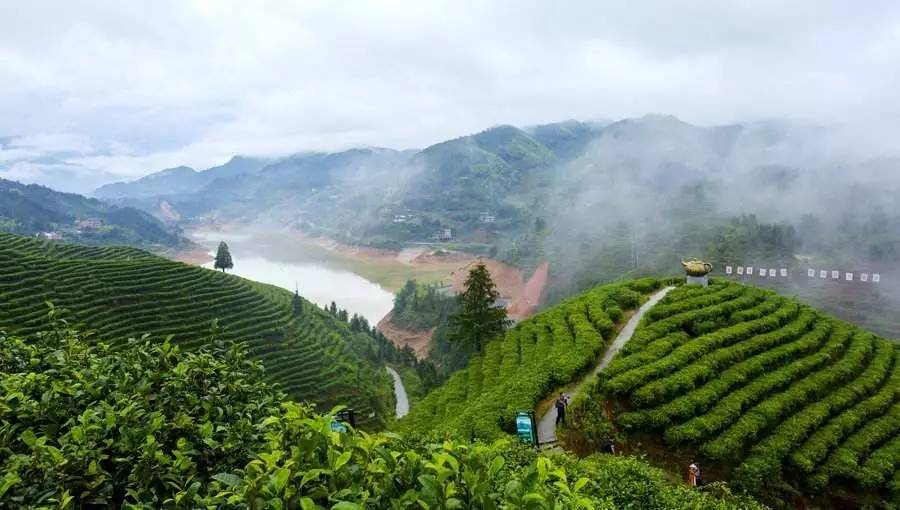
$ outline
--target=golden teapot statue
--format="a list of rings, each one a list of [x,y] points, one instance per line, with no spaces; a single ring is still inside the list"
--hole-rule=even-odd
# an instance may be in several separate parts
[[[683,260],[680,262],[685,269],[687,275],[695,277],[701,277],[706,275],[713,270],[712,264],[695,259],[685,261]]]

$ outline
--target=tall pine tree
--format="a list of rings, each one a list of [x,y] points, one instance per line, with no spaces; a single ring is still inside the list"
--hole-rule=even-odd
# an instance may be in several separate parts
[[[224,273],[226,269],[233,269],[233,261],[227,245],[223,240],[219,245],[216,253],[214,267],[216,269],[221,269]]]
[[[476,352],[480,352],[488,341],[503,334],[510,322],[504,307],[496,305],[499,293],[485,265],[479,262],[470,272],[465,284],[465,291],[459,295],[459,311],[454,315],[450,317],[450,329],[449,340],[473,348]]]

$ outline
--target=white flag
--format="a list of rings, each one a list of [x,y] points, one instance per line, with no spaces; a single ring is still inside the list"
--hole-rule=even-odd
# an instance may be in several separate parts
[[[737,269],[737,274],[739,275],[743,275],[744,273],[744,267],[742,266],[738,266]]]
[[[733,270],[732,266],[728,265],[725,269],[726,274],[731,275],[733,271]]]
[[[820,270],[820,271],[819,275],[821,279],[823,279],[827,278],[827,271],[825,270]]]
[[[788,271],[786,268],[782,268],[781,270],[780,268],[780,276],[783,277],[787,277],[788,275]]]
[[[861,273],[860,276],[860,280],[863,282],[867,282],[868,280],[868,273]]]
[[[841,272],[837,271],[833,270],[831,274],[832,279],[839,279],[840,273]]]
[[[815,269],[808,269],[808,271],[807,273],[809,278],[814,278],[816,273]]]
[[[879,283],[880,281],[880,274],[874,273],[872,276],[872,282],[875,283]]]
[[[753,272],[754,270],[752,266],[748,266],[746,269],[746,274],[749,275],[753,275]]]
[[[768,276],[771,277],[775,277],[776,275],[776,269],[772,268],[771,267],[768,271]]]
[[[848,281],[853,281],[853,273],[849,272],[846,272],[845,275],[845,280]]]

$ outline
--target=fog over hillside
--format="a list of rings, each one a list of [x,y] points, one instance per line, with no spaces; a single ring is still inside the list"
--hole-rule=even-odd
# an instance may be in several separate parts
[[[306,152],[253,164],[230,164],[205,171],[168,170],[132,183],[102,187],[97,194],[137,203],[157,214],[162,200],[185,217],[289,227],[348,243],[398,249],[406,243],[430,241],[438,229],[451,228],[457,247],[496,256],[528,271],[543,259],[551,261],[552,288],[547,298],[549,303],[588,286],[629,274],[678,272],[681,257],[703,256],[718,266],[746,264],[786,267],[800,275],[813,263],[831,270],[881,272],[886,276],[877,288],[867,289],[865,300],[892,306],[900,288],[893,273],[900,257],[900,159],[870,143],[854,141],[853,132],[839,127],[804,125],[770,121],[707,127],[696,126],[669,115],[651,115],[612,122],[566,122],[526,127],[500,126],[432,145],[420,151],[364,148],[333,153]],[[845,292],[837,283],[813,293]],[[803,294],[807,289],[785,285],[783,290]],[[493,216],[490,224],[479,219],[485,212]]]

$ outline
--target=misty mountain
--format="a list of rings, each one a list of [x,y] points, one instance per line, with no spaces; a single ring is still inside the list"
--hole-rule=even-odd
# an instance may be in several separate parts
[[[720,268],[729,263],[795,267],[800,259],[820,266],[889,272],[900,259],[900,159],[847,149],[861,146],[836,129],[770,121],[707,127],[696,126],[671,116],[649,115],[610,123],[569,121],[531,127],[498,126],[413,151],[365,148],[333,153],[301,153],[268,162],[258,170],[210,180],[193,191],[128,198],[129,202],[157,215],[174,210],[183,217],[201,221],[228,221],[286,226],[345,242],[387,248],[439,238],[469,252],[494,256],[528,271],[544,260],[551,262],[551,281],[547,299],[552,302],[585,288],[627,275],[679,272],[678,259],[701,255]],[[864,301],[889,307],[900,304],[900,286],[881,285],[879,297],[867,296]],[[816,294],[809,301],[840,313],[854,308],[844,303],[831,307],[834,295]],[[870,328],[889,333],[900,331],[900,321],[886,325],[867,323]],[[871,317],[885,317],[874,305],[865,307]]]
[[[254,173],[267,164],[270,160],[258,158],[235,156],[225,164],[202,171],[198,171],[186,166],[181,166],[160,171],[131,182],[119,182],[103,185],[92,194],[99,198],[109,199],[158,197],[193,193],[198,191],[210,183],[218,179],[229,179]]]
[[[63,239],[95,244],[117,244],[174,246],[182,242],[178,229],[165,225],[147,212],[131,207],[121,207],[75,194],[58,192],[40,185],[27,185],[12,181],[0,179],[0,230],[29,235],[45,232],[57,234]]]
[[[885,227],[899,223],[897,160],[848,153],[835,130],[768,121],[702,128],[667,115],[649,115],[610,123],[569,121],[530,127],[499,126],[413,151],[365,148],[333,153],[301,153],[265,163],[256,160],[245,169],[225,175],[223,168],[236,165],[237,157],[226,166],[197,173],[189,169],[170,170],[117,188],[134,194],[126,196],[155,214],[163,198],[183,216],[230,221],[265,222],[299,227],[348,242],[385,246],[430,239],[439,229],[450,228],[453,238],[474,248],[493,246],[513,262],[528,264],[560,246],[591,243],[623,228],[648,235],[678,231],[689,221],[701,230],[749,213],[766,222],[804,223],[823,237],[807,240],[806,247],[829,245],[828,256],[839,259],[898,257],[898,241],[889,234],[835,249],[840,240],[858,232],[876,233],[879,220]],[[681,247],[696,252],[706,248],[698,241]],[[154,178],[171,184],[155,188]],[[536,233],[537,223],[546,227],[544,233]]]

